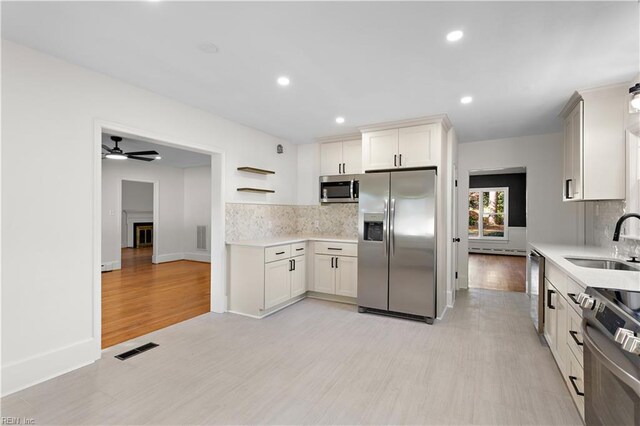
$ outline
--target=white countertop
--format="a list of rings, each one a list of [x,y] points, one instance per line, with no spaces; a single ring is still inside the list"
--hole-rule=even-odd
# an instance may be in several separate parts
[[[286,244],[290,244],[307,241],[323,241],[330,242],[353,243],[357,243],[357,238],[352,238],[329,236],[297,236],[289,236],[250,240],[228,241],[225,244],[232,245],[252,246],[259,247],[268,247]]]
[[[531,247],[533,248],[545,257],[545,261],[549,261],[569,275],[577,282],[586,287],[596,287],[640,291],[640,271],[605,270],[578,266],[565,259],[565,257],[574,257],[608,259],[623,261],[628,260],[624,257],[620,256],[615,257],[610,249],[606,249],[601,247],[587,246],[577,246],[531,243]],[[633,265],[640,268],[640,264]]]

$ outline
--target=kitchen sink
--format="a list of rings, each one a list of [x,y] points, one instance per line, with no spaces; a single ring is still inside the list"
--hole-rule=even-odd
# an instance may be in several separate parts
[[[627,263],[621,261],[604,259],[585,258],[581,258],[565,257],[565,259],[578,266],[590,268],[610,270],[636,271],[640,271],[640,269]]]

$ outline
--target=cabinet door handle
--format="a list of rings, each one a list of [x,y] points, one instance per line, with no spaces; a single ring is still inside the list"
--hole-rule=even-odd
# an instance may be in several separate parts
[[[579,390],[575,382],[579,379],[575,376],[568,376],[573,387],[577,395],[582,396],[584,396],[584,393],[580,391]]]
[[[300,251],[304,250],[304,248],[297,248],[296,251]]]
[[[576,294],[574,293],[567,293],[568,297],[572,300],[574,304],[580,305],[576,298]]]
[[[576,331],[570,330],[569,333],[572,337],[575,342],[578,346],[582,346],[585,344],[577,339],[577,335],[578,333]]]
[[[397,156],[398,155],[394,154],[394,167],[397,167]]]
[[[334,268],[334,257],[332,257],[331,260],[331,268]]]
[[[402,166],[402,154],[399,154],[399,166]]]
[[[570,185],[572,181],[572,179],[566,179],[565,184],[565,198],[568,199],[572,199],[573,197],[570,190]]]
[[[346,170],[345,163],[342,163],[342,166],[343,174],[346,174]]]
[[[289,260],[289,271],[292,271],[293,269],[292,264],[292,260]]]
[[[293,266],[292,270],[295,271],[296,269],[296,260],[294,259],[292,260]]]
[[[338,259],[340,258],[336,257],[335,260],[335,267],[337,270],[338,266]]]
[[[341,248],[337,248],[329,247],[328,250],[335,250],[340,251],[343,249]]]
[[[276,252],[276,255],[281,255],[285,253],[284,251],[280,252]]]
[[[342,174],[341,165],[341,163],[339,163],[339,174]]]
[[[557,309],[551,303],[551,295],[557,293],[553,290],[547,290],[547,307],[550,309]]]

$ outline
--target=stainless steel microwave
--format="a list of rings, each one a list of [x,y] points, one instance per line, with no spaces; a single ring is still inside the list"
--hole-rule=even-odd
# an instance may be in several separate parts
[[[337,176],[322,176],[319,180],[319,199],[322,204],[331,203],[357,203],[359,195],[359,175],[339,175]]]

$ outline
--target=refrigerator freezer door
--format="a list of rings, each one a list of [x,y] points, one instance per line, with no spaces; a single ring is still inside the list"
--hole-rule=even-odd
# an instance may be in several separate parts
[[[388,210],[390,177],[389,173],[364,174],[360,178],[360,186],[358,234],[358,306],[388,310],[388,304]],[[382,232],[381,239],[377,231],[375,238],[370,231],[365,233],[365,221],[369,221],[372,228],[377,227],[382,223]]]
[[[436,316],[436,272],[435,268],[436,252],[436,172],[431,170],[391,173],[391,181],[389,223],[390,234],[389,285],[389,310],[433,318]]]

